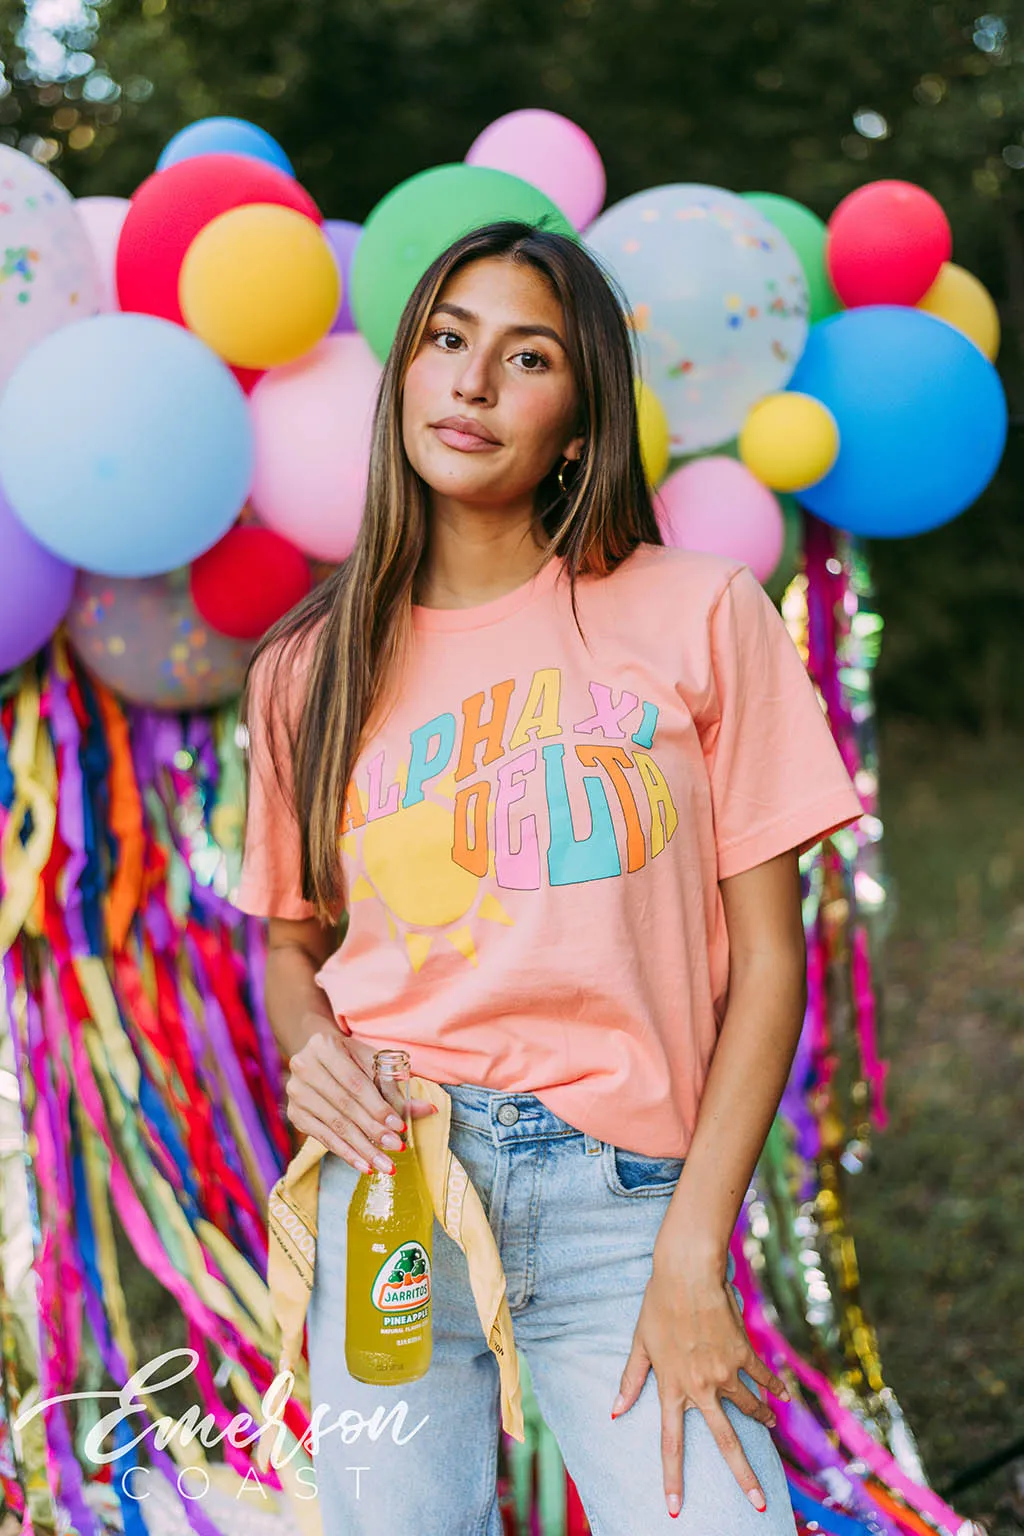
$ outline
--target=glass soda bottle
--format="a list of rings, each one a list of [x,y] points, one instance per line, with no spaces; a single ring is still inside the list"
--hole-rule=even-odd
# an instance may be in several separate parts
[[[374,1053],[374,1084],[404,1122],[401,1151],[388,1151],[396,1170],[393,1176],[371,1167],[370,1173],[361,1173],[350,1202],[347,1220],[346,1365],[353,1378],[371,1384],[404,1384],[426,1374],[432,1353],[431,1309],[433,1205],[414,1147],[409,1109],[410,1057],[404,1050],[384,1050]]]

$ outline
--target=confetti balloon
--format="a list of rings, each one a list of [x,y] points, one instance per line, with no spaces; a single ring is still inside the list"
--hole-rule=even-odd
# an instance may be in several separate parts
[[[80,571],[67,617],[68,640],[83,662],[98,680],[126,701],[164,709],[187,710],[214,706],[240,693],[253,642],[227,638],[214,630],[197,613],[190,594],[188,567],[143,579],[111,578]]]
[[[827,226],[821,218],[804,205],[789,197],[772,193],[751,192],[740,194],[785,236],[800,260],[808,286],[810,307],[809,320],[812,325],[838,310],[841,306],[829,279],[825,257]]]
[[[101,280],[87,231],[77,216],[73,198],[51,173],[27,155],[0,144],[0,391],[24,356],[42,339],[65,325],[97,313],[101,303]]]
[[[752,204],[724,189],[692,183],[651,188],[610,207],[587,231],[586,242],[624,289],[640,348],[645,378],[663,405],[670,425],[673,456],[717,446],[736,435],[754,401],[785,386],[806,343],[809,305],[807,285],[801,262],[786,238]]]

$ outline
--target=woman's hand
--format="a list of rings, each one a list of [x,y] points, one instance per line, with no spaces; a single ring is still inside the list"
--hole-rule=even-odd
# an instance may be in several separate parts
[[[630,1354],[621,1378],[620,1393],[612,1409],[613,1418],[633,1406],[652,1367],[655,1373],[661,1405],[663,1481],[669,1513],[676,1516],[683,1505],[682,1477],[685,1409],[700,1408],[724,1457],[745,1494],[760,1511],[766,1508],[766,1499],[748,1463],[739,1438],[718,1398],[724,1395],[747,1414],[772,1428],[775,1414],[737,1376],[741,1367],[757,1382],[785,1400],[789,1397],[784,1384],[757,1356],[749,1343],[732,1287],[691,1270],[656,1265],[642,1303]]]
[[[401,1149],[404,1126],[401,1101],[393,1107],[373,1084],[373,1049],[321,1020],[321,1027],[311,1034],[306,1044],[290,1058],[287,1085],[287,1117],[299,1132],[310,1135],[362,1172],[369,1172],[371,1163],[383,1172],[395,1172],[391,1159],[381,1148]],[[424,1100],[408,1099],[409,1116],[418,1117],[436,1112],[433,1105]]]

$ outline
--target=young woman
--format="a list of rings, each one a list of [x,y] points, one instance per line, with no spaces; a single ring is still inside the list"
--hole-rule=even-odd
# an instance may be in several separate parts
[[[444,1085],[452,1098],[452,1146],[481,1195],[502,1254],[517,1344],[597,1536],[778,1536],[796,1531],[766,1393],[787,1393],[746,1339],[728,1244],[795,1055],[806,999],[798,852],[860,815],[860,804],[785,624],[745,563],[663,547],[638,446],[630,333],[614,288],[580,243],[524,225],[501,222],[461,238],[429,268],[407,304],[379,388],[365,513],[351,558],[261,642],[247,688],[250,794],[240,908],[270,918],[265,1002],[289,1066],[288,1117],[333,1152],[321,1165],[320,1236],[309,1326],[312,1402],[365,1415],[407,1402],[405,1441],[326,1438],[315,1462],[326,1536],[413,1529],[429,1536],[497,1536],[498,1376],[477,1317],[463,1254],[435,1222],[433,1358],[426,1376],[400,1388],[365,1386],[347,1375],[344,1351],[346,1210],[361,1169],[390,1166],[389,1105],[371,1081],[374,1050],[405,1048],[414,1073]]]

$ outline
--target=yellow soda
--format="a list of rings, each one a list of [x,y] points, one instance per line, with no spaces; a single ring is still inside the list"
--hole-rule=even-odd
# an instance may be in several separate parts
[[[345,1354],[348,1371],[357,1380],[373,1384],[403,1384],[420,1378],[428,1371],[432,1350],[431,1310],[433,1205],[414,1147],[409,1109],[410,1058],[406,1051],[388,1050],[374,1053],[374,1084],[404,1122],[402,1151],[388,1151],[396,1170],[394,1176],[372,1168],[370,1173],[361,1173],[350,1202],[347,1221],[346,1336]]]

